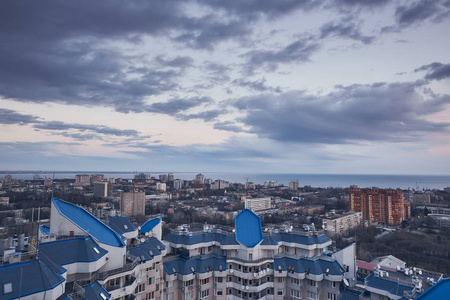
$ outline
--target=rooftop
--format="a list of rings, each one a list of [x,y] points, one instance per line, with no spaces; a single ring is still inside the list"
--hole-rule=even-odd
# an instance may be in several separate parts
[[[263,235],[261,221],[260,217],[252,211],[248,209],[243,209],[235,218],[235,224],[236,240],[243,245],[247,247],[253,247],[259,244],[263,239]]]
[[[89,212],[83,208],[72,204],[68,202],[55,198],[52,199],[52,200],[59,213],[65,217],[77,226],[90,235],[99,242],[109,245],[119,247],[124,247],[125,245],[118,233],[113,230],[98,219]]]

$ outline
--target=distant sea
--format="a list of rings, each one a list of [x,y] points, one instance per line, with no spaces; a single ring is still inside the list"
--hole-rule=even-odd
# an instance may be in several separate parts
[[[298,180],[300,187],[307,186],[326,188],[329,187],[348,187],[352,185],[363,187],[398,188],[405,189],[442,189],[446,187],[450,187],[450,175],[365,175],[333,174],[297,174],[275,173],[270,174],[246,173],[218,172],[203,172],[204,178],[220,179],[232,182],[244,183],[250,181],[258,184],[262,184],[266,181],[271,180],[276,180],[279,184],[288,185],[290,181]],[[87,172],[79,171],[74,172],[70,171],[0,171],[0,179],[7,174],[11,174],[14,179],[33,179],[35,174],[43,178],[50,178],[61,179],[65,178],[74,179],[76,174],[104,174],[106,179],[112,177],[116,178],[133,179],[134,175],[141,172],[113,172],[91,171]],[[173,172],[175,178],[187,180],[192,180],[198,172]],[[167,174],[167,172],[142,172],[145,173],[150,173],[157,178],[159,174]]]

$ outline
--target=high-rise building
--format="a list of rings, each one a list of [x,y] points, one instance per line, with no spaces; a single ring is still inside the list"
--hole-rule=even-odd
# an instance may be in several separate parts
[[[90,176],[87,174],[77,174],[75,178],[75,185],[79,186],[83,186],[90,185]]]
[[[325,229],[328,236],[332,236],[344,234],[350,230],[354,229],[361,224],[362,220],[362,212],[349,212],[339,215],[328,215],[322,220],[323,226],[324,230]]]
[[[270,197],[267,197],[263,198],[246,198],[245,201],[245,208],[253,211],[257,211],[269,209],[271,208],[271,199]]]
[[[104,181],[104,174],[93,174],[91,175],[90,176],[90,185],[92,185],[93,186],[95,182],[99,182]]]
[[[298,191],[299,185],[298,181],[291,181],[289,184],[289,190],[294,191]]]
[[[166,183],[158,182],[156,184],[156,190],[160,192],[165,192],[166,190]]]
[[[159,176],[159,180],[162,182],[167,182],[168,180],[168,175],[166,174],[160,174]]]
[[[95,182],[94,185],[94,196],[97,197],[107,197],[108,195],[108,182]]]
[[[145,192],[139,192],[133,191],[131,192],[123,192],[121,195],[121,209],[125,214],[127,216],[145,215]]]
[[[204,183],[204,175],[200,173],[196,175],[195,180],[196,183]]]
[[[169,182],[174,181],[174,177],[173,173],[168,173],[168,180]]]
[[[184,180],[180,179],[176,179],[174,182],[174,189],[182,189],[184,185]]]
[[[354,211],[359,211],[363,213],[363,218],[370,221],[382,222],[391,225],[398,225],[404,220],[410,218],[410,202],[404,199],[402,190],[372,188],[359,188],[356,186],[351,186],[349,192],[349,210]]]

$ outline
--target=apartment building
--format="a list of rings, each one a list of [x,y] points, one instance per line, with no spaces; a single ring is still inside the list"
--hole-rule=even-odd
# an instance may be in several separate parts
[[[349,247],[339,252],[331,254],[326,252],[332,242],[324,233],[285,226],[278,228],[268,228],[263,230],[259,216],[250,210],[244,209],[235,218],[235,228],[219,228],[211,225],[197,226],[181,226],[165,238],[168,254],[165,258],[164,291],[167,300],[206,299],[265,299],[337,299],[341,285],[354,284],[355,270],[354,247]]]
[[[263,198],[246,198],[245,201],[245,208],[253,211],[257,211],[269,209],[271,208],[271,199],[270,197],[267,197]]]
[[[120,205],[121,211],[125,212],[125,216],[128,216],[145,215],[145,192],[142,192],[133,191],[129,192],[122,192],[121,195],[121,203],[120,201],[121,207]]]
[[[362,212],[363,218],[370,221],[381,222],[390,225],[399,225],[404,220],[408,219],[410,216],[410,202],[404,199],[402,190],[372,188],[360,188],[356,186],[351,186],[349,190],[349,210]]]
[[[337,214],[330,214],[324,218],[322,222],[324,230],[325,230],[328,236],[335,236],[344,234],[350,230],[354,229],[361,224],[362,220],[362,212],[346,212],[346,213],[335,215]]]

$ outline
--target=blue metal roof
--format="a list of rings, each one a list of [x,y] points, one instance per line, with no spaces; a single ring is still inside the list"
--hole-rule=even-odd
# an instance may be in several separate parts
[[[127,232],[131,232],[137,230],[137,227],[130,221],[125,217],[122,217],[118,218],[114,218],[108,219],[108,220],[104,222],[116,232],[120,234],[123,234]]]
[[[323,259],[319,259],[313,260],[305,258],[295,259],[287,257],[281,258],[274,258],[274,271],[283,271],[292,270],[296,273],[304,273],[308,271],[312,274],[319,275],[325,273],[328,269],[330,275],[343,275],[345,271],[340,265],[337,261],[331,261]]]
[[[243,209],[235,218],[235,226],[236,240],[243,245],[247,247],[254,247],[260,243],[263,239],[261,220],[259,216],[252,211],[248,209]]]
[[[377,277],[374,276],[374,273],[371,273],[370,275],[366,277],[366,285],[368,286],[387,291],[392,294],[394,294],[398,296],[402,296],[404,295],[404,291],[410,291],[414,288],[406,286],[398,284],[398,283],[393,281],[387,280]]]
[[[56,263],[46,255],[42,252],[39,250],[38,258],[48,267],[54,272],[58,274],[62,274],[66,272],[66,269]]]
[[[440,299],[447,299],[450,295],[450,278],[446,278],[438,281],[438,282],[428,289],[417,298],[416,299],[424,300],[433,299],[431,300]]]
[[[156,238],[148,241],[148,243],[139,245],[139,247],[129,250],[129,254],[131,259],[133,260],[137,257],[139,262],[144,262],[150,260],[152,260],[154,256],[156,256],[161,255],[161,251],[166,249],[165,245],[157,239]]]
[[[211,257],[211,258],[204,259],[196,258],[198,259],[185,260],[179,259],[171,261],[164,263],[164,267],[166,271],[169,275],[173,275],[175,272],[183,275],[187,275],[193,273],[193,271],[197,273],[205,273],[211,271],[225,271],[227,267],[226,263],[226,259],[224,258]]]
[[[58,265],[65,265],[77,262],[89,262],[96,261],[108,253],[102,248],[89,236],[89,237],[78,238],[63,240],[40,244],[40,251],[49,257]],[[98,253],[93,249],[96,248],[99,253]]]
[[[338,300],[359,300],[362,293],[363,292],[351,290],[343,290],[345,291],[340,291]]]
[[[222,234],[216,233],[205,233],[197,235],[192,236],[182,235],[170,234],[164,238],[166,240],[173,243],[187,245],[191,245],[201,243],[211,242],[213,241],[221,244],[222,245],[238,245],[238,243],[234,237],[230,237]]]
[[[44,225],[40,225],[39,228],[41,233],[45,235],[49,235],[50,233],[50,229],[49,227]]]
[[[107,299],[111,298],[111,294],[96,281],[95,282],[88,286],[82,286],[85,290],[85,296],[83,299],[93,300],[97,299],[99,300],[103,300],[103,299],[100,295],[102,292]]]
[[[59,199],[53,198],[52,200],[55,206],[62,215],[72,222],[77,226],[90,235],[99,242],[113,246],[120,247],[124,247],[125,245],[121,238],[117,233],[94,216],[86,210],[80,207]]]
[[[291,233],[279,233],[274,235],[274,239],[279,239],[279,241],[281,241],[289,243],[294,243],[306,245],[322,244],[331,241],[331,239],[325,235],[324,234],[307,236],[299,235]]]
[[[144,233],[144,234],[151,231],[152,230],[161,222],[161,217],[157,217],[159,218],[150,219],[148,220],[140,226],[140,228],[139,232]]]
[[[1,289],[5,283],[12,283],[12,292],[4,295],[2,289],[2,299],[14,299],[52,289],[66,281],[60,274],[56,273],[42,261],[38,260],[34,260],[21,263],[17,263],[3,266],[0,267],[0,281]]]

